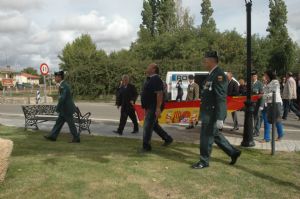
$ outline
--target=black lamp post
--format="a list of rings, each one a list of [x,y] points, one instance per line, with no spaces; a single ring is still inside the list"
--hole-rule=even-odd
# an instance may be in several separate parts
[[[247,17],[247,99],[245,103],[246,108],[245,112],[244,129],[243,136],[243,140],[241,144],[241,146],[246,147],[251,147],[255,146],[255,142],[253,140],[253,104],[251,100],[251,63],[252,65],[251,59],[252,55],[251,48],[251,16],[252,0],[245,0],[246,5]]]

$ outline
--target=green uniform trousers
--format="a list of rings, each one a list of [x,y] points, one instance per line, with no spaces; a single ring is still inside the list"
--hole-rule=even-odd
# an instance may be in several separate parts
[[[210,121],[207,123],[202,123],[200,137],[200,159],[205,165],[209,165],[209,160],[212,149],[212,146],[214,142],[230,157],[236,153],[237,149],[234,148],[228,141],[224,136],[222,133],[220,133],[216,126],[216,121]]]
[[[76,128],[73,116],[65,116],[59,115],[58,119],[57,119],[55,124],[51,132],[51,134],[50,136],[55,139],[57,138],[65,122],[67,122],[68,126],[69,126],[70,132],[73,136],[74,141],[79,139],[79,134],[77,132],[77,128]]]

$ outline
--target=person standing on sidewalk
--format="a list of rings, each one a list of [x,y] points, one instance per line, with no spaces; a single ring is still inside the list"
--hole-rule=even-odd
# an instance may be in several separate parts
[[[143,130],[143,139],[142,152],[148,152],[152,150],[151,144],[151,140],[153,131],[155,131],[164,141],[164,146],[167,146],[173,142],[173,138],[165,132],[159,124],[158,121],[159,118],[163,109],[164,104],[163,93],[164,88],[163,83],[159,75],[159,68],[157,64],[153,63],[147,67],[146,72],[147,78],[143,86],[141,97],[142,108],[145,110],[145,116]]]
[[[296,82],[293,77],[293,75],[290,71],[288,74],[287,72],[286,79],[287,79],[283,89],[282,95],[284,112],[283,113],[282,119],[286,121],[288,113],[290,110],[294,112],[299,119],[300,121],[300,112],[294,105],[295,102],[297,98],[297,87]]]
[[[57,138],[65,122],[67,122],[68,125],[71,133],[73,137],[72,141],[69,143],[80,143],[80,135],[77,131],[74,120],[73,115],[76,110],[76,107],[73,101],[69,85],[64,81],[64,71],[54,72],[56,84],[59,84],[59,96],[58,103],[56,108],[56,112],[59,113],[58,119],[57,119],[55,124],[49,135],[44,136],[45,139],[52,141],[56,141]]]
[[[122,78],[122,84],[119,89],[118,91],[116,103],[118,110],[121,106],[121,110],[120,121],[119,126],[117,130],[113,132],[122,136],[124,128],[126,124],[128,116],[132,120],[134,127],[132,133],[138,133],[139,129],[137,119],[133,105],[134,105],[137,99],[138,95],[136,87],[132,84],[128,82],[130,82],[129,76],[127,75],[123,75]]]
[[[232,72],[227,72],[228,83],[228,87],[227,94],[229,96],[239,96],[239,86],[237,82],[233,79],[233,75]],[[238,112],[235,111],[231,112],[231,113],[233,121],[233,128],[230,130],[233,131],[239,130],[238,124],[237,113]]]
[[[200,95],[199,85],[194,81],[194,77],[193,75],[189,75],[188,77],[189,83],[187,90],[187,92],[186,101],[190,101],[199,100],[199,93]],[[186,127],[186,129],[193,129],[196,124],[197,126],[198,120],[196,123],[195,121],[191,119],[190,123],[189,121],[189,126]]]
[[[254,108],[253,117],[254,121],[253,136],[257,137],[261,133],[259,133],[261,126],[263,118],[262,117],[262,113],[260,107],[261,101],[262,103],[262,99],[261,97],[258,101],[253,104]],[[258,95],[263,94],[263,86],[262,82],[258,80],[258,77],[256,69],[251,72],[252,80],[252,94],[254,95]]]
[[[176,100],[177,102],[181,102],[182,101],[183,93],[184,95],[182,85],[182,80],[178,80],[177,84],[176,85],[177,91],[177,95]]]
[[[210,71],[208,76],[205,81],[205,85],[202,93],[201,102],[201,120],[202,120],[200,136],[200,161],[192,165],[192,169],[201,169],[209,167],[209,161],[212,149],[212,146],[214,142],[229,156],[232,158],[230,164],[234,165],[241,154],[241,151],[233,147],[219,130],[223,128],[223,121],[225,120],[227,112],[226,102],[227,92],[228,83],[227,78],[224,72],[218,65],[218,56],[216,51],[206,53],[204,61],[204,66]]]
[[[273,70],[269,70],[264,73],[264,75],[265,79],[267,83],[267,84],[264,88],[263,101],[264,99],[265,107],[266,107],[264,113],[263,111],[264,123],[264,139],[260,142],[262,143],[269,142],[270,140],[270,127],[271,125],[269,121],[270,121],[271,116],[273,113],[273,111],[271,107],[272,104],[273,92],[275,92],[275,104],[276,102],[275,111],[275,115],[276,125],[278,136],[276,140],[276,141],[280,141],[284,135],[283,128],[281,121],[282,105],[282,99],[280,93],[280,84],[278,80],[276,78],[276,74]],[[262,107],[259,109],[263,109]]]

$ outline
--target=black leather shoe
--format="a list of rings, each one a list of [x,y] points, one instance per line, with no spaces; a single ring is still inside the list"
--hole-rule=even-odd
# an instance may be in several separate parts
[[[240,129],[237,127],[233,127],[235,128],[230,129],[230,131],[236,131]]]
[[[190,125],[185,128],[187,129],[193,129],[195,127],[192,125]]]
[[[171,139],[166,140],[163,144],[162,146],[168,146],[173,142],[173,138],[169,138]]]
[[[73,140],[68,143],[80,143],[80,139],[73,139]]]
[[[259,137],[259,133],[253,133],[253,137]]]
[[[196,163],[191,166],[193,169],[203,169],[207,167],[209,167],[209,165],[204,164],[204,163],[200,161]]]
[[[139,130],[134,130],[134,131],[130,133],[135,134],[139,133]]]
[[[234,165],[239,157],[240,157],[241,153],[241,151],[237,151],[231,158],[231,162],[228,164],[233,165]]]
[[[148,148],[142,148],[138,150],[138,153],[147,153],[151,152],[152,148],[150,147],[146,147]]]
[[[44,136],[45,139],[51,141],[56,141],[56,139],[50,136]]]
[[[122,135],[122,132],[115,130],[112,132],[116,134]]]

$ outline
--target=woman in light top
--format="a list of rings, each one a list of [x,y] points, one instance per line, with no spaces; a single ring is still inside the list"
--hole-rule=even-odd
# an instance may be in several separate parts
[[[261,108],[262,110],[264,105],[265,107],[265,111],[263,112],[264,126],[264,139],[261,141],[262,143],[271,141],[270,140],[270,126],[271,126],[267,119],[271,117],[270,113],[271,114],[272,113],[271,109],[273,92],[275,92],[275,104],[276,102],[275,111],[275,118],[278,137],[277,137],[276,141],[280,141],[284,135],[283,128],[281,121],[282,109],[282,101],[280,93],[280,84],[278,80],[276,78],[276,74],[273,70],[269,70],[264,73],[264,77],[266,82],[266,84],[263,90],[264,91],[263,98],[264,103],[262,104]]]

